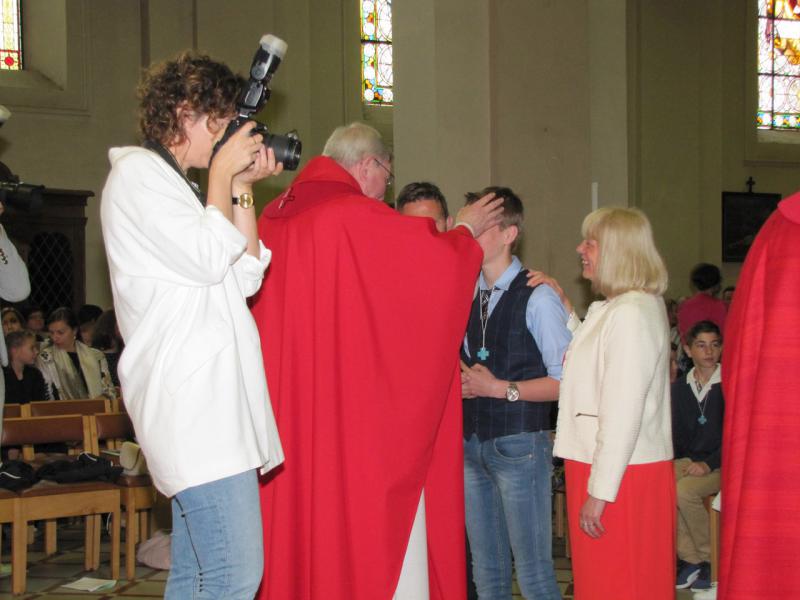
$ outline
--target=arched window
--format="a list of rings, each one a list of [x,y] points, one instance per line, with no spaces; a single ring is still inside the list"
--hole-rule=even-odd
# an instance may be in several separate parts
[[[22,42],[20,8],[20,0],[0,0],[0,20],[2,23],[2,40],[0,44],[0,70],[22,70]]]
[[[392,0],[359,0],[360,4],[361,38],[361,62],[362,100],[366,105],[391,105],[393,101],[392,26]]]
[[[800,130],[800,0],[758,0],[758,91],[757,128],[767,130]]]

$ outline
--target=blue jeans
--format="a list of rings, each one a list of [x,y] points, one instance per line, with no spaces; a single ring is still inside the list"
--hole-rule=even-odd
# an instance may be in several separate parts
[[[256,470],[251,470],[240,474],[190,488],[178,493],[172,500],[173,528],[171,544],[171,568],[164,597],[168,600],[240,600],[252,600],[260,584],[264,565],[263,554],[263,535]]]
[[[464,443],[466,522],[473,563],[473,575],[480,600],[510,600],[512,592],[512,553],[521,594],[528,600],[560,600],[561,596],[556,582],[552,556],[552,499],[551,495],[552,447],[549,430],[505,436],[481,442],[473,435]]]

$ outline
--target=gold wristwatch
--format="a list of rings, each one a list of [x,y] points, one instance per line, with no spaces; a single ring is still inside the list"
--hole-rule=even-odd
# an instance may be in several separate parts
[[[254,206],[254,198],[252,194],[246,192],[237,197],[233,197],[232,200],[233,204],[238,206],[244,209],[248,209]]]

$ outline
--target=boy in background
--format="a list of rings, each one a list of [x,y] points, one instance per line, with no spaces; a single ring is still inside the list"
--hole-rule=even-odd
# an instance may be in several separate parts
[[[680,377],[673,383],[671,391],[674,456],[678,509],[677,548],[679,561],[676,588],[698,590],[711,587],[709,517],[703,503],[705,497],[719,492],[724,404],[721,386],[720,358],[722,349],[722,337],[719,326],[708,320],[696,323],[687,331],[684,349],[694,365],[685,377]]]
[[[31,330],[11,331],[6,337],[6,342],[9,354],[9,365],[3,368],[6,392],[6,402],[23,404],[47,399],[44,379],[40,371],[34,366],[38,353],[38,345],[35,334]]]

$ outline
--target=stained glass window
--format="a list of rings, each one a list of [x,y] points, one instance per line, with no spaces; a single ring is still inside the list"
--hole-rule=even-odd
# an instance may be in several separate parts
[[[359,0],[360,4],[361,28],[361,49],[362,99],[364,103],[372,105],[391,105],[393,101],[392,25],[392,0]]]
[[[758,73],[759,95],[757,116],[757,125],[759,129],[785,130],[800,130],[800,0],[758,0]]]
[[[20,11],[19,0],[0,0],[0,22],[2,22],[2,42],[0,46],[0,70],[22,70],[22,65]]]

